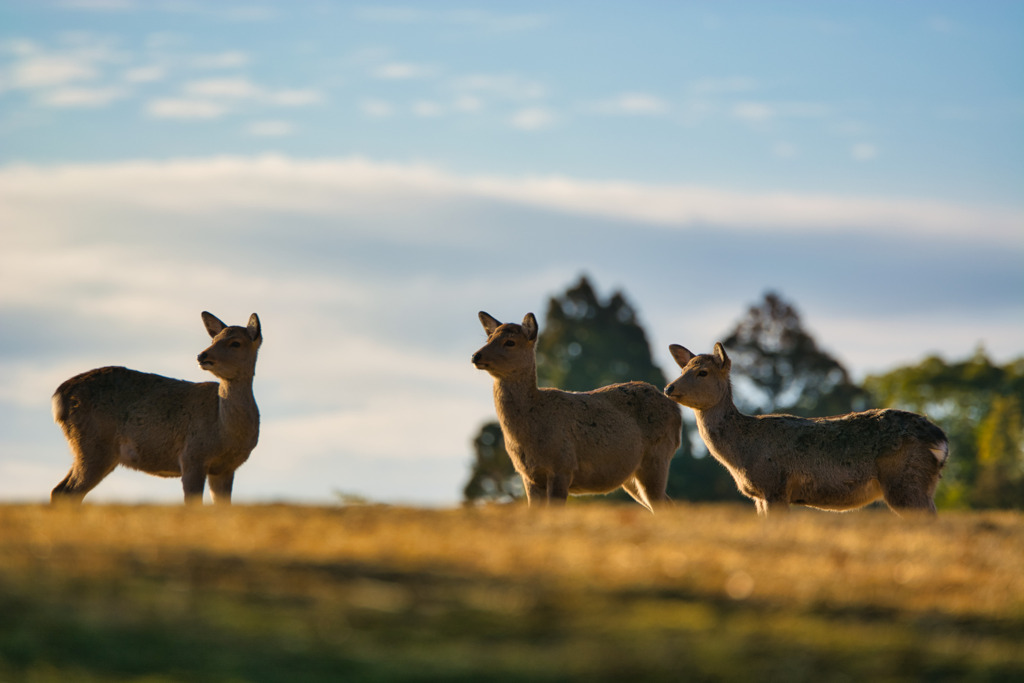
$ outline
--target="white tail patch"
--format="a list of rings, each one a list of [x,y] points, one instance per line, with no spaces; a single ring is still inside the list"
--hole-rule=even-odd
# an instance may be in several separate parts
[[[944,441],[935,445],[929,450],[941,465],[945,464],[945,463],[948,458],[948,442]]]

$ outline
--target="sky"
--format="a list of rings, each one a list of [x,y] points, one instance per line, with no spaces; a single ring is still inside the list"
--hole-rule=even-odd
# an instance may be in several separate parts
[[[44,501],[70,468],[70,452],[50,413],[50,395],[65,378],[95,367],[115,364],[193,381],[209,381],[194,359],[208,343],[201,310],[238,325],[257,311],[265,332],[254,386],[262,417],[260,444],[235,477],[235,501],[332,502],[342,493],[389,503],[457,505],[472,462],[472,438],[494,414],[490,378],[468,361],[485,337],[476,312],[515,322],[532,310],[542,319],[548,301],[587,274],[602,297],[621,289],[638,312],[658,364],[672,377],[671,342],[705,353],[770,289],[794,304],[819,344],[860,379],[935,355],[960,360],[981,347],[998,363],[1024,355],[1024,2],[529,2],[345,2],[138,0],[1,0],[0,5],[0,500]],[[109,476],[87,499],[97,502],[180,501],[180,482],[121,469]]]

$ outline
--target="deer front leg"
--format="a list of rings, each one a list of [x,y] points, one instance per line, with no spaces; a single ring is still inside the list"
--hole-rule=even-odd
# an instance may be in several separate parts
[[[208,480],[214,505],[227,505],[231,504],[231,499],[233,483],[234,471],[228,472],[216,475],[212,474],[208,475]]]
[[[183,467],[182,482],[185,503],[189,505],[202,505],[206,476],[205,470],[193,467]]]
[[[548,477],[547,482],[546,491],[547,501],[549,505],[564,505],[568,499],[571,476],[557,473]]]

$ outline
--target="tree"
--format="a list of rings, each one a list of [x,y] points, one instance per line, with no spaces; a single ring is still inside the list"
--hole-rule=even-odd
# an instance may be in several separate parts
[[[660,388],[667,383],[663,372],[654,364],[646,334],[639,322],[635,310],[622,292],[614,292],[605,302],[600,299],[586,276],[581,276],[580,280],[560,295],[550,298],[537,345],[538,384],[573,391],[583,391],[614,383],[636,380],[646,381]],[[475,457],[470,479],[464,490],[464,500],[491,500],[504,501],[523,497],[521,483],[509,460],[498,423],[491,422],[484,425],[474,440]],[[721,467],[711,470],[705,467],[689,472],[693,461],[689,439],[684,424],[682,444],[674,459],[670,474],[669,497],[678,497],[672,486],[685,482],[685,486],[695,491],[716,490],[721,487],[713,481]],[[710,473],[712,482],[702,488],[696,477],[706,478]],[[609,494],[615,499],[630,500],[624,492]]]
[[[1018,396],[998,396],[993,401],[989,413],[979,426],[977,442],[978,475],[970,497],[973,506],[984,508],[1024,508],[1024,435],[1021,403]]]
[[[474,441],[475,461],[471,475],[462,492],[465,501],[486,500],[498,502],[508,502],[521,498],[524,494],[521,478],[514,470],[508,453],[505,448],[503,436],[500,426],[496,421],[484,424]]]
[[[537,346],[538,383],[542,386],[549,386],[571,391],[584,391],[614,383],[634,380],[645,381],[659,387],[666,385],[666,378],[660,369],[654,365],[645,331],[637,321],[636,312],[621,292],[614,292],[605,303],[599,300],[587,277],[582,276],[577,284],[560,296],[549,299],[545,321]]]
[[[852,382],[846,369],[834,358],[820,349],[809,333],[804,329],[796,309],[774,292],[768,292],[761,303],[751,307],[723,342],[732,360],[734,377],[738,378],[737,398],[747,412],[768,413],[783,412],[806,416],[834,415],[865,408],[867,396],[864,391]]]

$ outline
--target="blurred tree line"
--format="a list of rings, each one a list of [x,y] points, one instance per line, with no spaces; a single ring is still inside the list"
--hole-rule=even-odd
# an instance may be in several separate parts
[[[894,407],[925,414],[943,428],[949,437],[951,456],[936,494],[939,508],[1024,508],[1024,357],[1003,366],[994,365],[980,347],[970,360],[949,363],[937,357],[866,379],[862,385],[855,384],[841,363],[820,348],[805,328],[795,307],[776,293],[768,292],[758,304],[751,306],[722,340],[732,359],[736,402],[741,410],[750,414],[783,413],[805,416],[832,415],[874,407]],[[669,380],[653,361],[645,331],[638,322],[635,310],[620,291],[602,301],[585,275],[565,292],[550,299],[537,346],[538,384],[577,392],[628,380],[643,380],[662,388]],[[692,411],[684,409],[683,442],[672,463],[667,494],[677,501],[743,501],[726,469],[708,455],[694,428]],[[464,493],[465,501],[512,501],[523,497],[521,481],[513,469],[497,422],[485,423],[473,441],[475,457]],[[600,498],[630,500],[621,490]]]

